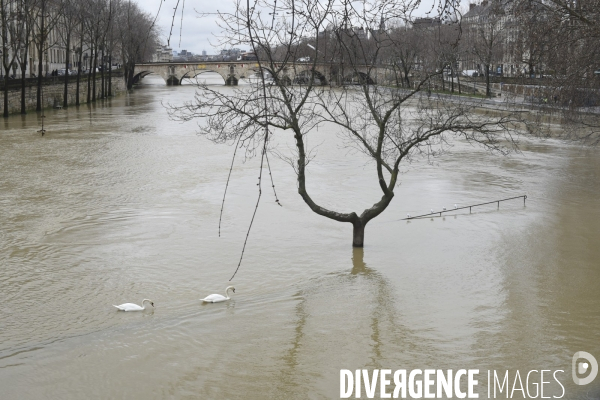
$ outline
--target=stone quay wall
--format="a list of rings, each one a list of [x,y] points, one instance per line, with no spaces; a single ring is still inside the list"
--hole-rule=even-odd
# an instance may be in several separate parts
[[[43,102],[42,106],[45,108],[51,108],[63,105],[64,85],[64,81],[60,80],[52,83],[52,78],[47,78],[43,84]],[[9,114],[18,114],[21,110],[21,88],[10,87],[8,94]],[[37,86],[29,86],[25,88],[26,111],[35,111],[37,102]],[[121,93],[127,90],[126,85],[122,76],[112,76],[112,86],[113,96]],[[68,84],[67,91],[68,105],[74,105],[76,98],[76,77],[71,76]],[[87,99],[87,74],[80,81],[79,93],[80,95],[80,104],[85,104]],[[101,91],[101,78],[96,77],[96,93],[99,99]],[[4,106],[4,93],[0,90],[0,116]],[[90,86],[93,87],[93,80]],[[107,81],[107,76],[104,77]]]

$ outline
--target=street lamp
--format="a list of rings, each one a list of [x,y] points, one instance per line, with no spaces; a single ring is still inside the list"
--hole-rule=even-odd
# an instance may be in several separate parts
[[[3,78],[4,62],[3,52],[0,48],[0,60],[2,61],[0,67],[0,79],[2,79]]]

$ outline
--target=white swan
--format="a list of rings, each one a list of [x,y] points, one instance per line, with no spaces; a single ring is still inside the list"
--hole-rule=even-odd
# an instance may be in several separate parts
[[[112,305],[115,307],[119,310],[122,311],[141,311],[145,310],[145,306],[144,304],[145,302],[149,302],[152,307],[154,307],[154,305],[152,301],[148,299],[144,299],[142,302],[142,306],[132,303],[126,303],[116,306],[118,305]]]
[[[219,294],[212,294],[200,300],[202,301],[211,303],[222,302],[230,299],[228,292],[231,290],[235,293],[235,288],[232,286],[230,286],[226,288],[226,296],[223,296]]]
[[[454,209],[457,209],[458,208],[456,203],[455,205],[454,203]]]

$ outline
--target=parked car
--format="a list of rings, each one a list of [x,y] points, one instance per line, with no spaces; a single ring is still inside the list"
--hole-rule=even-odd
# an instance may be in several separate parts
[[[308,56],[306,57],[302,57],[297,60],[297,62],[310,62],[311,60],[312,59]]]

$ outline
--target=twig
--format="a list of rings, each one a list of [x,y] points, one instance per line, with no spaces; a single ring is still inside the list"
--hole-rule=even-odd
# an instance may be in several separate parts
[[[185,0],[183,0],[181,13],[180,30],[179,44],[179,48],[181,48],[182,29],[183,23],[183,16],[185,4]]]
[[[180,1],[181,0],[178,0],[175,7],[174,8],[174,13],[172,19],[172,23],[169,35],[167,42],[167,45],[170,46],[170,40],[172,36],[172,32],[174,25],[174,20],[176,16],[176,14]]]
[[[276,203],[280,206],[282,206],[282,204],[280,202],[276,193],[273,177],[271,168],[267,153],[265,153],[265,157],[267,161],[267,165],[269,172],[270,177],[273,190],[275,198]]]

